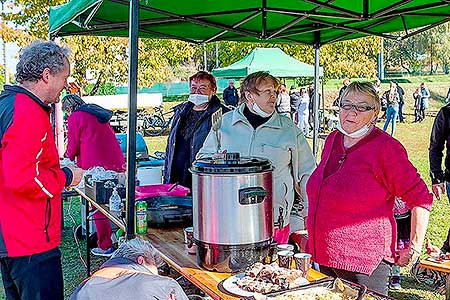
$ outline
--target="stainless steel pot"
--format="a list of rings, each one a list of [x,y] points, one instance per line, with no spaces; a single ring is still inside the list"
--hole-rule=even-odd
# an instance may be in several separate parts
[[[241,158],[237,154],[231,153],[224,159],[207,158],[194,161],[191,170],[192,174],[193,216],[194,238],[197,244],[197,260],[204,268],[225,272],[238,271],[243,269],[266,256],[273,236],[273,218],[272,195],[273,182],[272,175],[272,166],[268,160],[260,158],[245,157]]]

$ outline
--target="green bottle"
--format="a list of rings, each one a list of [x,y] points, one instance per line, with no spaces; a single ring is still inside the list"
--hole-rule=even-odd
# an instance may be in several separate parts
[[[136,201],[135,208],[135,212],[136,216],[135,223],[136,233],[139,234],[144,234],[146,233],[148,228],[147,219],[147,205],[146,201]]]

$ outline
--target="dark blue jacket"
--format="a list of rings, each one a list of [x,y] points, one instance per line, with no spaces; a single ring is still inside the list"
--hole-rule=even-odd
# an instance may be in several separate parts
[[[224,89],[223,94],[223,98],[226,105],[231,105],[235,107],[238,105],[239,96],[238,93],[237,89],[234,87],[232,88],[228,87]]]
[[[219,109],[224,113],[230,110],[220,103],[220,99],[214,95],[211,99],[205,113],[192,129],[194,133],[191,140],[191,149],[192,149],[190,157],[185,158],[190,161],[190,165],[194,161],[196,155],[202,146],[211,128],[211,115]],[[180,120],[186,116],[187,112],[192,109],[194,105],[190,102],[187,101],[174,107],[174,113],[171,130],[168,139],[166,151],[164,178],[164,183],[171,183],[171,178],[174,154],[177,143],[177,138],[180,127]]]

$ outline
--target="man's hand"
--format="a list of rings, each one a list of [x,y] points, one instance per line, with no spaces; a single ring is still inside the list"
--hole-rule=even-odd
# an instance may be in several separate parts
[[[433,193],[438,200],[440,200],[443,193],[445,193],[446,187],[444,181],[443,183],[435,184],[432,185],[432,189]]]
[[[71,187],[75,186],[79,184],[83,176],[83,170],[80,168],[76,167],[72,165],[71,165],[66,166],[70,169],[73,175],[73,178],[70,184],[69,183],[69,187]]]

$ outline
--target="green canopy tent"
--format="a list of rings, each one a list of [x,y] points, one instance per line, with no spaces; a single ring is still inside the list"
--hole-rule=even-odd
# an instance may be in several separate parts
[[[256,48],[240,60],[226,67],[222,68],[213,69],[212,74],[217,77],[234,78],[241,78],[258,71],[266,71],[275,77],[286,78],[309,77],[314,77],[314,66],[302,62],[288,55],[279,48]],[[320,67],[320,76],[323,76],[323,69]]]
[[[127,153],[135,153],[137,74],[137,42],[139,37],[178,39],[195,43],[206,43],[220,40],[258,42],[289,43],[305,43],[313,46],[315,50],[315,99],[318,99],[319,51],[321,45],[328,43],[371,35],[400,40],[448,21],[450,17],[450,3],[446,0],[352,0],[252,0],[218,1],[194,0],[187,1],[173,0],[72,0],[66,4],[50,9],[50,25],[49,32],[51,37],[70,35],[129,36],[130,51],[129,68],[129,117]],[[134,155],[127,155],[128,180],[127,185],[127,223],[128,237],[133,237],[135,166]],[[317,155],[318,117],[318,101],[314,102],[315,115],[313,152]],[[401,31],[401,36],[388,33]]]

